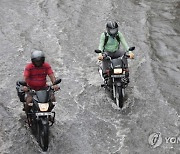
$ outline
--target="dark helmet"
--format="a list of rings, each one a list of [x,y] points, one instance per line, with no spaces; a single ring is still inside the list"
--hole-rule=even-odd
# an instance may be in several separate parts
[[[45,58],[45,56],[43,52],[38,50],[36,50],[32,52],[31,55],[31,60],[34,66],[36,67],[40,67],[44,64]]]
[[[109,35],[114,36],[118,33],[118,26],[117,22],[109,21],[108,23],[107,21],[106,28]]]

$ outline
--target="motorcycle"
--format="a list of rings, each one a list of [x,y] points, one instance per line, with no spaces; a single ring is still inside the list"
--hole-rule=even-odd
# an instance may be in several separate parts
[[[55,92],[52,86],[55,85],[59,84],[61,81],[61,79],[59,79],[55,81],[53,85],[49,86],[45,89],[37,91],[30,89],[30,93],[32,93],[33,98],[30,111],[27,114],[26,112],[28,124],[32,131],[32,132],[35,136],[36,137],[39,144],[43,151],[47,151],[49,142],[49,127],[53,125],[54,123],[55,116],[55,112],[50,110],[52,103],[50,98],[52,91],[53,93]],[[17,90],[21,88],[17,88],[19,85],[22,86],[27,86],[26,82],[22,81],[18,81],[17,84],[18,86],[16,87]],[[24,93],[22,91],[18,91],[18,95],[20,98],[20,92]],[[24,98],[23,100],[21,96],[21,101],[24,101]],[[23,93],[22,95],[24,95]]]
[[[115,103],[119,108],[123,108],[124,102],[125,93],[125,89],[128,85],[128,83],[127,79],[125,75],[126,74],[126,70],[125,65],[123,61],[123,58],[129,58],[129,54],[128,56],[126,51],[122,56],[115,59],[113,59],[104,52],[103,54],[103,58],[110,61],[110,66],[108,70],[106,72],[107,74],[106,78],[104,78],[102,68],[103,67],[99,66],[99,71],[100,75],[103,80],[104,84],[101,86],[103,87],[109,91],[111,91],[110,92]],[[136,48],[134,47],[130,47],[128,51],[132,51]],[[95,53],[102,53],[102,51],[100,50],[95,50]]]

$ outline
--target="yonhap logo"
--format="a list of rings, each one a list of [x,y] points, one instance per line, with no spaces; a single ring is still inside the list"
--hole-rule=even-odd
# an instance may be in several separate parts
[[[162,143],[162,137],[160,132],[156,133],[152,133],[149,137],[148,140],[149,144],[153,147],[151,148],[155,148],[161,145]]]
[[[177,144],[179,144],[180,142],[180,136],[178,137],[165,137],[165,139],[166,143]]]
[[[152,148],[155,148],[161,145],[162,143],[163,142],[167,144],[180,144],[180,136],[168,137],[162,137],[161,133],[159,132],[157,133],[153,133],[149,136],[148,141]]]

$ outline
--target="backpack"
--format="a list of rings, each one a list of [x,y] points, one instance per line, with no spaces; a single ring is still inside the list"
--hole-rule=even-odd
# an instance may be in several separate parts
[[[107,32],[104,32],[105,37],[104,44],[104,48],[107,43],[109,36],[108,37]],[[120,45],[120,40],[119,33],[117,33],[116,38],[116,39]]]

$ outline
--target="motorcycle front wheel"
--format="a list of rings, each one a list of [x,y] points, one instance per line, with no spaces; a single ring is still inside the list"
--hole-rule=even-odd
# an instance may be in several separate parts
[[[48,123],[46,124],[41,123],[43,122],[39,122],[38,125],[38,140],[39,144],[43,151],[47,151],[49,142],[49,124]]]
[[[121,108],[123,107],[124,97],[124,93],[123,95],[124,91],[123,93],[123,88],[118,86],[116,86],[115,91],[115,102],[118,107]]]

